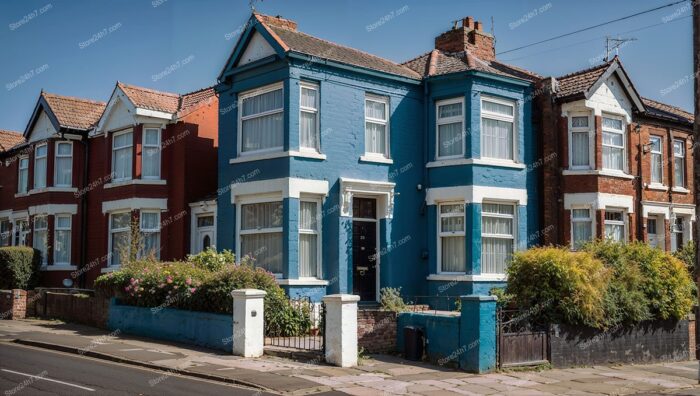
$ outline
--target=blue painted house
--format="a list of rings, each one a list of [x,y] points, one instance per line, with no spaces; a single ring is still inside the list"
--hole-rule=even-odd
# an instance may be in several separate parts
[[[344,293],[360,294],[363,301],[377,301],[382,287],[401,287],[405,296],[482,294],[505,281],[504,269],[512,252],[538,242],[537,172],[532,172],[536,145],[532,121],[531,94],[536,75],[495,61],[493,38],[470,18],[436,39],[436,49],[402,65],[299,32],[294,21],[253,13],[219,78],[220,133],[218,220],[217,246],[255,257],[255,263],[275,274],[291,296],[310,296],[317,301],[323,294]]]

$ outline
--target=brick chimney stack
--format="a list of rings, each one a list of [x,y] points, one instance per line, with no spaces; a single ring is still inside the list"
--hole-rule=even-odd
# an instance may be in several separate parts
[[[435,40],[435,48],[442,51],[449,52],[461,52],[468,51],[480,59],[488,61],[495,60],[495,54],[494,37],[490,34],[483,31],[483,23],[480,21],[475,21],[473,17],[469,16],[461,19],[461,25],[439,35]]]

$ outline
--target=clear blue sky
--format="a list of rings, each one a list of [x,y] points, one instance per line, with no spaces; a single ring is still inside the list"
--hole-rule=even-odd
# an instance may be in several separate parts
[[[56,0],[0,0],[0,128],[23,131],[41,89],[50,92],[107,101],[116,80],[180,94],[213,84],[238,37],[229,38],[247,21],[250,11],[247,0],[122,0],[118,1]],[[671,2],[673,0],[592,0],[575,2],[566,0],[521,0],[517,1],[413,0],[380,1],[374,0],[265,0],[256,5],[260,12],[296,20],[301,31],[396,61],[404,61],[432,49],[434,37],[451,26],[451,21],[469,15],[483,21],[489,31],[493,17],[498,52]],[[591,60],[602,56],[606,34],[638,39],[622,48],[620,55],[634,83],[642,95],[692,110],[692,33],[691,12],[687,3],[552,42],[499,56],[501,60],[547,75],[556,76],[591,66]],[[179,61],[181,66],[168,74],[168,67]]]

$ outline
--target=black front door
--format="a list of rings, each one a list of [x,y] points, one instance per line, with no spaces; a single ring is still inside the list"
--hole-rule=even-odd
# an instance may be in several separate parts
[[[376,301],[377,293],[376,287],[377,259],[377,244],[376,240],[377,234],[377,222],[368,220],[376,218],[376,200],[363,198],[353,198],[353,239],[352,243],[353,249],[352,253],[353,261],[353,294],[360,296],[362,301]]]

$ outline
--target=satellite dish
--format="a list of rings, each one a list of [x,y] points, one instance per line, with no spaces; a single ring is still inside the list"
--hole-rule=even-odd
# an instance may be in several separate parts
[[[64,287],[69,288],[73,286],[73,281],[70,279],[67,278],[63,280],[62,283]]]

